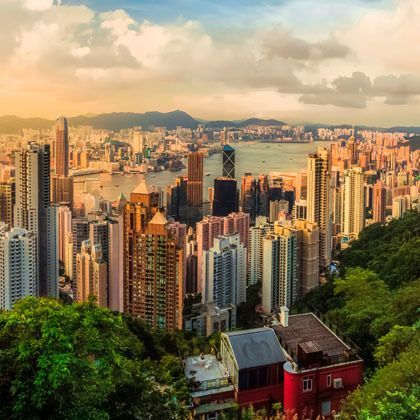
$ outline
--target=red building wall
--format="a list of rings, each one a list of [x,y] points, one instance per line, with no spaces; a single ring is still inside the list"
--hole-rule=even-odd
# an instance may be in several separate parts
[[[339,411],[342,399],[350,392],[357,388],[362,382],[362,376],[363,362],[360,360],[342,364],[294,372],[290,363],[284,364],[284,407],[285,411],[296,411],[299,415],[303,413],[308,415],[311,413],[315,416],[322,413],[322,401],[330,401],[331,411]],[[303,387],[303,382],[304,378],[312,379],[312,390],[304,392]],[[334,389],[334,379],[342,378],[343,383],[343,387],[339,389]],[[331,375],[330,386],[328,376]]]

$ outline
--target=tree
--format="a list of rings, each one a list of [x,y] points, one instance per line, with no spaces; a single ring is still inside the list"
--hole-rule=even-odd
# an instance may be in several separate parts
[[[187,398],[178,368],[180,364],[176,359],[155,361],[145,358],[145,345],[132,333],[121,315],[99,307],[92,301],[82,304],[63,305],[52,299],[27,298],[17,303],[12,311],[0,313],[0,418],[17,419],[25,418],[32,419],[56,418],[65,419],[98,419],[119,418],[150,419],[162,417],[170,419],[184,418],[184,402],[173,398],[178,395]]]

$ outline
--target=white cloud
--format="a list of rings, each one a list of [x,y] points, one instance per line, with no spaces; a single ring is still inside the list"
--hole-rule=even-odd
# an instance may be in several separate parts
[[[25,5],[25,7],[31,10],[36,10],[41,11],[46,10],[52,7],[55,1],[51,0],[26,0]]]
[[[212,34],[196,21],[177,21],[166,24],[136,20],[122,9],[98,14],[86,6],[62,5],[51,0],[0,0],[6,2],[0,12],[0,52],[2,56],[0,71],[3,80],[10,80],[8,98],[29,97],[30,92],[36,92],[33,102],[44,101],[45,109],[54,109],[71,101],[76,113],[117,109],[142,110],[172,106],[177,108],[188,107],[198,116],[225,112],[250,115],[255,107],[255,113],[292,112],[311,112],[321,103],[326,108],[332,105],[349,109],[378,106],[377,98],[388,104],[410,106],[418,93],[418,79],[412,75],[420,73],[420,34],[420,2],[416,0],[397,0],[395,13],[384,11],[370,11],[352,27],[338,28],[331,34],[322,33],[317,36],[305,37],[282,25],[275,24],[262,28],[258,25],[224,36]],[[13,100],[0,107],[1,112],[12,112]]]

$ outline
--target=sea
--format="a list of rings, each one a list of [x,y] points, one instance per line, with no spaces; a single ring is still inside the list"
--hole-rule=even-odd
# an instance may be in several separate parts
[[[278,173],[296,173],[306,168],[307,155],[316,151],[318,147],[330,147],[331,142],[319,142],[310,143],[236,143],[231,145],[235,150],[235,175],[239,182],[244,173],[250,173],[255,176],[263,173],[268,175]],[[153,173],[151,172],[144,175],[136,174],[99,174],[76,177],[74,188],[76,197],[83,192],[89,192],[100,194],[104,199],[112,201],[117,199],[122,192],[127,198],[144,176],[149,187],[161,188],[164,192],[167,186],[173,184],[176,177],[187,174],[187,168],[182,170],[175,172],[165,171]],[[218,153],[204,159],[204,177],[203,182],[204,198],[207,198],[207,188],[213,186],[214,178],[222,176],[222,154]],[[183,164],[187,166],[186,158]]]

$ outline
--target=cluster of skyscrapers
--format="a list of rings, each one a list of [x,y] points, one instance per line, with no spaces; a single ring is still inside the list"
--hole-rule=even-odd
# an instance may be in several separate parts
[[[14,175],[0,183],[0,306],[9,310],[17,300],[28,295],[58,297],[60,291],[79,303],[95,297],[99,305],[143,319],[152,327],[171,329],[185,328],[203,334],[236,327],[236,307],[245,301],[249,285],[261,284],[262,297],[259,312],[268,316],[294,304],[297,299],[318,285],[331,263],[333,251],[347,246],[368,223],[386,221],[388,217],[400,217],[405,211],[418,206],[418,181],[415,177],[415,157],[406,146],[387,138],[343,140],[308,156],[306,170],[293,174],[260,174],[255,177],[248,171],[237,181],[235,150],[226,140],[222,146],[222,176],[214,179],[214,185],[208,189],[208,199],[203,199],[204,158],[199,143],[191,143],[188,154],[188,174],[176,178],[175,184],[167,187],[165,201],[161,191],[147,186],[143,178],[127,199],[122,193],[113,203],[98,197],[81,209],[74,206],[74,180],[69,174],[69,132],[66,119],[60,116],[56,121],[54,141],[50,144],[30,143],[13,154]],[[184,309],[184,298],[194,296],[195,303],[187,314]],[[105,152],[113,152],[107,143]]]

